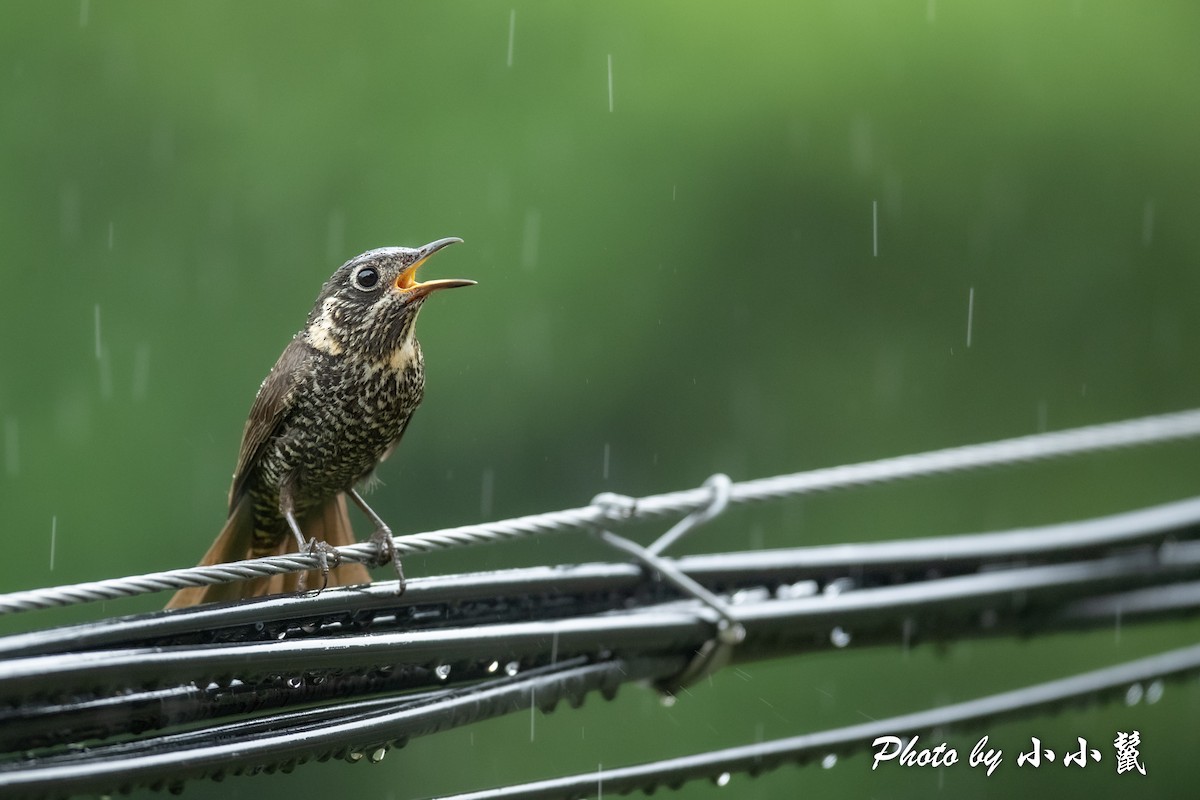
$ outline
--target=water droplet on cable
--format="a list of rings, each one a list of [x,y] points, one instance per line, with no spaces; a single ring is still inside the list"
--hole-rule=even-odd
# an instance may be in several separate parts
[[[819,588],[817,582],[812,580],[804,580],[790,584],[782,584],[776,590],[775,595],[777,599],[790,599],[813,596],[817,594]]]
[[[836,754],[831,753],[824,756],[821,761],[821,765],[823,769],[830,769],[836,765],[838,759]]]
[[[856,586],[855,582],[852,578],[842,577],[829,582],[826,586],[823,593],[827,596],[836,596],[848,591],[853,590]]]
[[[434,671],[437,678],[440,680],[444,681],[448,679],[451,673],[451,666],[447,664],[437,665]]]
[[[770,598],[770,591],[764,587],[757,587],[755,588],[738,590],[731,595],[730,600],[730,604],[735,605],[739,605],[764,601]]]

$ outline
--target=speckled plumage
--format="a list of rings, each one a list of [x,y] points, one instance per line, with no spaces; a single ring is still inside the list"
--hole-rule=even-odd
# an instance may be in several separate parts
[[[229,519],[202,565],[297,550],[301,537],[311,549],[316,541],[336,546],[354,541],[343,497],[394,449],[424,394],[424,360],[415,333],[416,317],[424,301],[433,290],[473,284],[466,280],[415,281],[415,271],[428,256],[458,239],[442,239],[420,248],[384,248],[367,252],[342,265],[324,285],[303,329],[296,334],[260,387],[247,421],[229,498]],[[242,596],[253,596],[296,588],[295,575],[237,584],[179,591],[168,607]],[[348,563],[329,574],[333,583],[358,583],[370,580],[363,566]]]
[[[291,495],[296,518],[303,519],[316,505],[364,480],[397,443],[424,394],[424,365],[419,343],[414,338],[410,344],[411,354],[396,366],[364,357],[352,348],[337,356],[312,347],[302,331],[289,347],[296,349],[290,401],[277,433],[268,440],[255,463],[249,464],[240,489],[252,498],[255,526],[254,555],[265,555],[276,551],[280,539],[291,535],[280,509],[282,491]],[[240,498],[231,497],[231,509]]]

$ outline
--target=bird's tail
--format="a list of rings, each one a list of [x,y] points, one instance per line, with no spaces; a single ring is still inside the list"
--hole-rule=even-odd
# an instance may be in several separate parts
[[[297,543],[292,535],[280,537],[276,548],[265,550],[255,547],[254,524],[251,500],[246,496],[234,508],[221,532],[200,562],[201,567],[269,555],[281,555],[297,551]],[[319,570],[306,573],[294,573],[202,587],[191,587],[179,590],[165,608],[176,608],[211,602],[226,601],[297,591],[301,575],[307,575],[306,586],[310,589],[319,589],[324,582]],[[302,532],[308,537],[323,541],[334,547],[356,543],[350,523],[344,495],[339,493],[305,516],[300,522]],[[370,583],[370,575],[362,564],[349,563],[330,570],[328,586]]]

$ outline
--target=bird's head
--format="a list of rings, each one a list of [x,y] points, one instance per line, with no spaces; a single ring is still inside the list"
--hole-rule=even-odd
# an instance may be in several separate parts
[[[472,285],[475,281],[463,279],[443,279],[420,282],[416,281],[416,272],[431,255],[448,245],[463,241],[454,237],[440,239],[418,248],[390,247],[370,250],[352,259],[337,269],[324,286],[309,316],[305,334],[309,344],[332,355],[352,353],[375,359],[384,359],[411,340],[417,314],[425,299],[436,290]]]

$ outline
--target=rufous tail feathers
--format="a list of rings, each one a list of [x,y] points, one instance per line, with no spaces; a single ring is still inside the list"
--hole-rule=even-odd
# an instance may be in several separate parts
[[[251,502],[248,495],[238,503],[218,536],[200,562],[201,567],[251,558],[297,552],[297,543],[292,535],[283,536],[273,551],[255,551],[253,516]],[[297,591],[301,572],[224,584],[180,589],[172,598],[165,608],[177,608],[211,602],[226,601]],[[300,520],[301,530],[307,537],[323,541],[334,547],[356,543],[350,523],[344,494],[338,493]],[[356,563],[348,563],[329,571],[328,586],[370,583],[370,577],[365,567]],[[319,571],[309,571],[306,580],[307,589],[319,589],[324,580]]]

